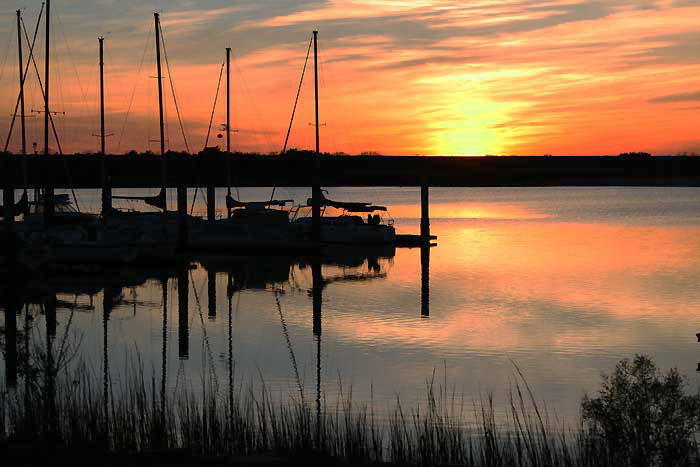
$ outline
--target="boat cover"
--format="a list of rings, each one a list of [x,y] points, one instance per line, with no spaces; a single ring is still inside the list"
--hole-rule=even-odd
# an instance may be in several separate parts
[[[331,207],[344,210],[348,212],[364,212],[387,211],[387,208],[383,206],[379,206],[371,205],[371,203],[361,202],[340,202],[331,200],[325,197],[322,191],[321,196],[321,206]],[[313,206],[313,198],[309,198],[306,203],[310,206]]]
[[[242,202],[235,199],[229,194],[226,197],[226,205],[228,209],[240,208],[255,209],[263,209],[275,206],[279,207],[283,207],[289,203],[293,203],[293,200],[271,200],[267,201],[247,202]]]
[[[156,207],[160,209],[165,210],[166,204],[166,196],[165,191],[162,187],[158,195],[154,196],[147,196],[143,197],[135,196],[112,196],[113,199],[134,200],[139,200],[143,201],[148,205]]]

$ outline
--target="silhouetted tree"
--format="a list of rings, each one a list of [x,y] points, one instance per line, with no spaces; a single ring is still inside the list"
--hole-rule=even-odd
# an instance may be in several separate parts
[[[627,152],[619,154],[619,157],[651,157],[651,154],[646,152]]]
[[[687,383],[675,368],[663,375],[648,356],[637,355],[632,362],[626,359],[620,361],[611,375],[604,375],[601,389],[597,398],[585,397],[582,403],[583,420],[594,439],[598,438],[607,449],[615,465],[681,465],[697,447],[695,436],[700,426],[700,395],[686,395],[684,389]]]

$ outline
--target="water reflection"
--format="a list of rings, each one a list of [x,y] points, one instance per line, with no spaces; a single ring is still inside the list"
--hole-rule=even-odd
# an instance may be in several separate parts
[[[427,319],[430,315],[430,245],[423,245],[421,248],[421,316]]]
[[[126,309],[135,319],[139,310],[148,311],[160,308],[160,390],[161,414],[165,415],[167,394],[173,388],[169,379],[169,304],[173,290],[177,291],[177,353],[182,366],[191,356],[190,340],[193,323],[190,319],[192,299],[200,314],[198,286],[199,268],[204,269],[207,294],[207,320],[213,327],[217,317],[217,275],[226,277],[226,297],[227,305],[225,369],[228,381],[228,407],[233,410],[235,365],[237,361],[235,353],[234,319],[243,292],[265,292],[273,294],[299,395],[304,399],[304,386],[280,298],[289,293],[302,292],[310,298],[311,328],[315,350],[315,392],[316,416],[321,418],[322,394],[322,373],[323,291],[332,284],[355,283],[386,279],[395,255],[395,248],[333,248],[322,249],[318,254],[300,257],[272,256],[210,255],[171,271],[158,268],[87,269],[76,268],[51,271],[16,286],[3,288],[0,304],[4,310],[5,332],[5,375],[8,387],[15,387],[18,379],[18,364],[25,366],[23,375],[28,386],[34,384],[32,365],[43,368],[42,394],[45,398],[45,408],[50,421],[55,416],[56,378],[60,368],[66,368],[66,347],[77,346],[72,351],[81,358],[90,358],[89,348],[79,348],[83,338],[70,335],[69,330],[75,314],[93,315],[100,307],[92,301],[101,293],[101,321],[102,407],[108,424],[113,395],[111,345],[125,343],[118,341],[126,321],[122,319],[113,320],[115,312]],[[44,338],[30,331],[33,320],[29,308],[36,306],[45,320]],[[25,352],[18,354],[17,316],[24,307],[27,311],[24,321]],[[29,356],[30,337],[36,341],[43,341],[44,348],[40,355]],[[210,356],[213,371],[212,349],[202,317],[202,340]],[[59,323],[65,327],[64,336],[57,338],[60,312],[70,314]],[[304,286],[304,275],[311,271],[311,284]],[[154,300],[150,292],[160,289],[160,300]],[[55,356],[57,347],[61,355]]]
[[[491,213],[479,219],[432,219],[431,228],[439,237],[438,249],[403,249],[393,252],[324,251],[315,257],[262,257],[223,255],[199,258],[185,277],[176,270],[62,271],[20,282],[14,317],[3,304],[0,319],[8,322],[9,347],[2,347],[7,358],[0,367],[8,382],[15,366],[18,386],[24,375],[44,365],[25,368],[27,349],[33,351],[32,362],[47,353],[44,338],[48,333],[57,349],[69,320],[83,333],[81,358],[98,360],[100,349],[109,347],[109,370],[114,382],[138,351],[163,391],[200,383],[202,374],[216,373],[222,386],[262,379],[283,398],[303,394],[312,410],[321,388],[325,400],[334,401],[339,374],[360,402],[374,399],[378,409],[391,407],[398,392],[409,407],[434,369],[448,368],[448,383],[465,392],[466,401],[489,389],[503,402],[513,370],[511,359],[519,364],[538,399],[547,401],[553,412],[567,419],[577,416],[581,397],[598,389],[600,372],[609,372],[618,359],[640,353],[650,354],[663,369],[676,366],[696,383],[697,345],[692,335],[700,330],[700,320],[693,312],[700,302],[700,228],[697,203],[700,190],[619,189],[597,190],[560,189],[431,191],[431,213],[447,212],[463,198],[469,211]],[[101,292],[115,297],[106,318],[108,334],[103,335]],[[413,218],[420,208],[409,200],[377,198],[381,204],[414,206],[405,215]],[[419,219],[397,219],[397,231],[416,233]],[[41,345],[39,354],[27,341],[36,338]],[[53,296],[57,313],[44,304]]]

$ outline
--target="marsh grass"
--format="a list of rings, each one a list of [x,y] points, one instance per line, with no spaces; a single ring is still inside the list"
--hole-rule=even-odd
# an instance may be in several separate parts
[[[36,381],[29,385],[0,393],[0,434],[6,439],[47,443],[67,449],[83,449],[87,446],[115,452],[136,452],[184,449],[194,455],[225,457],[264,453],[291,458],[309,455],[326,456],[340,462],[365,463],[387,462],[400,465],[542,466],[658,465],[654,460],[636,464],[613,455],[604,437],[598,436],[582,422],[573,428],[552,421],[547,411],[538,404],[525,380],[519,372],[509,391],[506,417],[497,417],[493,395],[469,404],[444,382],[437,383],[434,376],[426,382],[424,399],[415,407],[406,410],[398,396],[386,419],[376,421],[373,402],[358,404],[353,399],[352,388],[346,388],[338,381],[339,397],[332,406],[323,400],[320,412],[302,397],[276,398],[263,382],[223,389],[212,380],[203,377],[199,391],[182,387],[173,391],[162,391],[155,376],[145,379],[143,366],[138,362],[116,386],[107,384],[86,365],[54,375],[55,394],[49,398],[47,381]],[[682,459],[684,465],[697,464],[697,448]]]

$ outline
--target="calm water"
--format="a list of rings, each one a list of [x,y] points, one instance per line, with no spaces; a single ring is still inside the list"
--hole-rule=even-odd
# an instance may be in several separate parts
[[[103,285],[107,280],[118,302],[107,320],[107,353],[112,381],[118,385],[139,353],[146,371],[160,376],[164,360],[169,387],[198,387],[202,377],[210,373],[223,386],[228,380],[229,336],[236,379],[257,384],[262,380],[282,398],[299,392],[294,363],[306,397],[314,397],[320,363],[320,389],[330,402],[338,395],[340,378],[345,389],[351,385],[355,401],[373,401],[378,410],[391,408],[398,393],[405,407],[423,398],[426,380],[434,374],[471,402],[492,391],[499,406],[506,408],[508,387],[515,379],[514,362],[523,371],[537,399],[546,401],[549,411],[571,421],[576,418],[581,397],[598,389],[601,372],[609,372],[620,358],[646,352],[663,368],[677,366],[696,386],[700,347],[695,338],[700,323],[700,188],[547,188],[431,189],[431,230],[440,238],[429,254],[429,290],[424,290],[426,267],[421,268],[421,249],[330,253],[321,268],[324,281],[321,314],[314,319],[312,300],[312,267],[283,258],[211,258],[185,274],[172,273],[165,287],[154,271],[125,271],[78,280],[74,274],[61,278],[56,346],[66,337],[76,355],[101,373],[104,359]],[[331,189],[328,196],[339,200],[368,201],[389,206],[398,232],[418,233],[420,196],[417,189],[371,189]],[[32,339],[44,340],[46,325],[38,306],[30,304]],[[302,201],[310,194],[302,189],[280,189],[279,196]],[[269,196],[269,190],[241,189],[240,198],[246,200]],[[98,192],[79,192],[82,208],[96,206]],[[163,291],[167,293],[165,328],[163,317]],[[17,317],[18,328],[24,327],[24,314]],[[200,196],[194,212],[204,211]],[[0,381],[7,379],[3,364]]]

